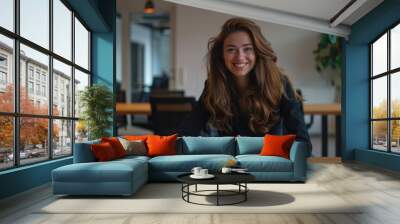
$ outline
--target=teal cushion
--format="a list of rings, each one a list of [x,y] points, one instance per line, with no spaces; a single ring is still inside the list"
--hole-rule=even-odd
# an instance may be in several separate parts
[[[208,155],[183,155],[165,156],[161,156],[155,157],[149,160],[149,170],[152,172],[158,171],[167,172],[173,171],[174,172],[190,172],[193,167],[202,167],[208,169],[213,172],[219,171],[227,162],[227,161],[231,159],[236,159],[230,155],[220,155],[210,154]]]
[[[201,154],[219,154],[234,155],[235,151],[235,141],[234,137],[182,137],[182,139],[176,143],[179,144],[176,148],[182,150],[178,154],[196,155]]]
[[[249,172],[293,172],[293,165],[292,161],[282,157],[272,156],[249,155],[239,155],[235,157],[238,161],[241,168],[247,168]]]
[[[263,141],[264,137],[237,137],[236,140],[237,140],[236,155],[253,154],[258,154],[260,153],[263,146]]]

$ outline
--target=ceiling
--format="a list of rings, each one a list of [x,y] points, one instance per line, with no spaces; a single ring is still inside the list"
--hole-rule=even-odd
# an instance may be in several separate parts
[[[350,26],[374,8],[380,4],[384,0],[165,0],[165,1],[188,6],[200,8],[208,10],[251,18],[263,21],[286,25],[303,29],[346,37],[350,34]],[[346,10],[341,10],[347,6]],[[339,14],[340,10],[344,11]]]
[[[298,1],[288,0],[242,0],[221,0],[223,1],[236,4],[235,3],[257,7],[260,7],[264,9],[271,9],[283,12],[320,19],[328,21],[348,3],[352,0],[302,0]],[[295,1],[298,4],[294,4]]]

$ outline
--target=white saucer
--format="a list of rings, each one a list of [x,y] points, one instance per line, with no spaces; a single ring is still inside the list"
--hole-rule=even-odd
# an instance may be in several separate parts
[[[190,174],[190,178],[197,179],[210,179],[215,177],[215,176],[211,174],[203,175],[196,175],[192,174],[191,176]]]

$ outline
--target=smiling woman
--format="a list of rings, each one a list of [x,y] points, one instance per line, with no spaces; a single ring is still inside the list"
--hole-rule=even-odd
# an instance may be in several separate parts
[[[295,92],[289,80],[277,66],[277,56],[263,35],[258,25],[250,20],[242,18],[232,18],[225,22],[219,34],[208,41],[208,78],[199,102],[192,113],[182,123],[179,134],[193,136],[197,135],[220,136],[228,135],[233,136],[239,135],[246,136],[263,136],[267,133],[276,135],[295,134],[297,140],[307,142],[311,148],[309,136],[305,127],[301,101]]]

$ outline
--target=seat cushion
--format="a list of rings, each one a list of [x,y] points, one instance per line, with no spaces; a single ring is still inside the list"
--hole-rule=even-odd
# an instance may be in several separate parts
[[[292,161],[289,160],[282,157],[272,156],[249,155],[239,155],[235,157],[238,161],[241,168],[247,168],[249,172],[293,172],[293,165]]]
[[[52,172],[53,176],[53,181],[66,182],[130,182],[135,172],[141,172],[148,169],[143,167],[147,166],[146,162],[138,159],[123,160],[119,160],[104,162],[100,162],[80,163],[72,164],[57,168]]]
[[[185,155],[163,156],[155,157],[149,160],[149,168],[150,172],[155,172],[159,171],[166,172],[191,172],[192,167],[202,167],[208,169],[212,172],[218,171],[226,164],[229,159],[235,159],[232,155],[212,154],[207,154],[205,155]]]

